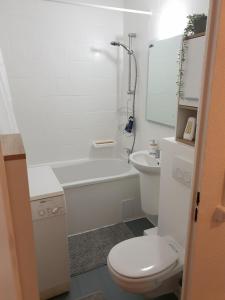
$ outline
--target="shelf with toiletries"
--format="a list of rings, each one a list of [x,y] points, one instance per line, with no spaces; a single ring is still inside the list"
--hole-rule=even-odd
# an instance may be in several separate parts
[[[198,109],[194,107],[190,107],[179,105],[178,108],[177,126],[176,129],[176,140],[183,143],[193,146],[195,145],[195,137],[197,124],[198,110]]]
[[[179,57],[180,60],[179,65],[180,63],[178,86],[178,112],[177,116],[176,137],[177,141],[191,146],[195,146],[195,139],[198,117],[198,110],[199,102],[201,91],[201,85],[203,70],[204,55],[205,47],[205,33],[201,33],[188,37],[184,37]]]

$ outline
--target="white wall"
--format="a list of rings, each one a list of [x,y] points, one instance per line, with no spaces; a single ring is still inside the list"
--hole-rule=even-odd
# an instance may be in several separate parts
[[[1,49],[0,50],[0,134],[7,134],[18,133],[18,128],[17,123],[15,118],[15,114],[13,109],[11,95],[9,86],[7,73],[5,67],[4,61],[2,56]]]
[[[0,5],[0,45],[2,49],[8,73],[15,110],[19,127],[22,133],[30,163],[38,163],[83,158],[89,155],[91,142],[96,139],[115,138],[117,134],[117,101],[119,94],[118,58],[117,51],[109,45],[110,41],[123,36],[123,14],[119,13],[83,7],[79,7],[45,2],[44,0],[1,0]],[[123,0],[108,0],[107,3],[121,5]]]
[[[145,107],[146,103],[147,81],[148,51],[148,47],[152,40],[167,38],[177,35],[182,34],[187,22],[186,17],[187,15],[195,13],[207,13],[208,11],[209,0],[143,0],[139,1],[135,0],[125,0],[125,6],[131,8],[149,10],[154,13],[151,17],[140,15],[136,15],[126,14],[124,21],[124,39],[126,39],[129,32],[137,32],[137,37],[134,43],[134,48],[137,55],[139,68],[138,87],[136,104],[137,114],[137,138],[136,149],[143,149],[147,148],[149,140],[153,138],[159,139],[163,137],[174,136],[174,128],[169,127],[150,122],[145,120]],[[124,147],[132,143],[132,138],[127,139],[123,137],[123,147]],[[123,104],[120,105],[124,108],[127,97],[124,90]],[[125,81],[127,75],[125,72]]]

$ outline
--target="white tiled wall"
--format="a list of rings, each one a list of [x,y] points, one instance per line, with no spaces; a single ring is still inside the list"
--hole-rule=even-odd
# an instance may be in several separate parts
[[[120,86],[119,69],[122,58],[116,48],[110,46],[110,41],[123,36],[123,14],[91,8],[81,7],[52,3],[42,0],[1,0],[0,5],[0,45],[2,49],[8,73],[18,125],[22,133],[30,163],[39,163],[64,160],[77,159],[87,157],[90,153],[91,142],[96,139],[107,139],[116,138],[118,125],[117,108]],[[107,3],[121,5],[123,0],[108,0]]]
[[[4,62],[1,51],[1,48],[0,50],[0,134],[7,134],[18,133],[18,127],[16,122],[14,110],[13,109],[11,95],[8,80],[8,78]]]

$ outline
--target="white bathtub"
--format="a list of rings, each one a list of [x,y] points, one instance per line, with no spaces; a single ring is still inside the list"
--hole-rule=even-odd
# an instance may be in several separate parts
[[[124,160],[120,159],[100,159],[96,160],[81,160],[76,162],[53,165],[53,169],[58,179],[62,185],[65,191],[68,215],[68,225],[69,235],[75,234],[121,222],[124,220],[136,218],[143,216],[141,208],[140,197],[139,174],[135,169]]]

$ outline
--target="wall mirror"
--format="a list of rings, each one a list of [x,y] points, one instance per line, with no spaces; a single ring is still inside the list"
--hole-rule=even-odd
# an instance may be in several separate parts
[[[147,97],[146,110],[146,120],[151,121],[174,127],[176,125],[177,105],[177,83],[179,68],[178,59],[178,55],[181,45],[182,40],[182,36],[180,35],[168,39],[156,41],[150,45],[149,50],[148,79]]]

